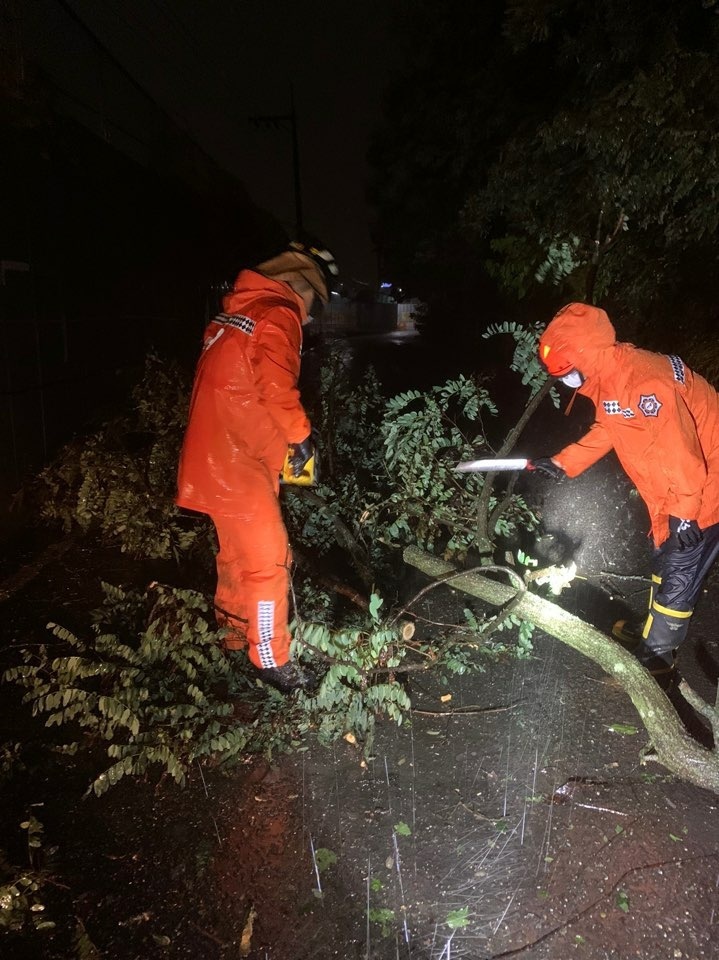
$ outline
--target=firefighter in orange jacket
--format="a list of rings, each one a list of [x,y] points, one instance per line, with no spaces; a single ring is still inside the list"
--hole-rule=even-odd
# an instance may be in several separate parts
[[[231,291],[223,300],[223,311],[208,324],[195,376],[188,422],[179,463],[177,505],[211,516],[219,542],[215,604],[218,623],[227,628],[224,642],[229,651],[249,647],[249,657],[262,679],[284,691],[311,687],[315,678],[289,658],[288,601],[290,549],[278,499],[280,473],[289,448],[293,473],[298,477],[314,452],[310,425],[298,392],[302,327],[308,322],[315,297],[326,304],[338,268],[330,252],[315,240],[292,241],[285,251],[252,269],[240,272]]]
[[[644,351],[628,343],[618,343],[608,315],[598,307],[573,302],[561,310],[548,325],[539,342],[539,357],[550,374],[594,401],[597,419],[584,437],[550,457],[533,461],[536,468],[557,479],[577,476],[613,449],[648,508],[655,548],[649,612],[641,630],[636,655],[655,675],[672,670],[675,652],[685,637],[701,586],[719,552],[719,395],[707,381],[687,368],[680,358]],[[620,620],[613,632],[627,640],[627,632]]]

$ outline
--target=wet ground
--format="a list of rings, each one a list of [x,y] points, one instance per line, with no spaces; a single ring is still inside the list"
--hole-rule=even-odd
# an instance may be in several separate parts
[[[373,759],[364,763],[360,749],[342,740],[329,749],[307,741],[305,751],[270,762],[257,758],[226,777],[198,773],[185,791],[126,783],[99,799],[82,799],[90,774],[84,762],[49,761],[38,745],[45,733],[18,709],[11,689],[4,689],[2,742],[23,741],[22,766],[4,785],[3,817],[16,863],[24,852],[13,826],[33,812],[45,825],[45,844],[58,849],[49,859],[48,911],[61,925],[78,917],[101,955],[118,960],[161,958],[235,958],[251,911],[256,911],[248,955],[255,960],[299,960],[324,957],[429,960],[518,956],[539,960],[574,954],[588,958],[719,958],[719,797],[674,780],[657,764],[642,764],[638,753],[647,740],[632,704],[593,664],[551,638],[539,635],[532,659],[488,665],[487,672],[448,680],[430,676],[412,682],[413,721],[400,727],[381,723]],[[64,622],[76,620],[97,570],[118,582],[143,581],[143,570],[129,571],[125,558],[80,544],[4,604],[3,666],[12,659],[11,645],[40,635],[44,622],[64,607]],[[710,592],[697,613],[693,646],[682,654],[682,668],[706,697],[712,693],[713,635],[718,610]],[[2,957],[70,958],[77,954],[68,933],[7,940],[13,949]],[[427,595],[419,612],[430,620],[457,620],[465,599],[443,587]],[[614,724],[638,727],[635,734],[613,732]]]
[[[532,658],[488,664],[486,672],[447,680],[429,674],[411,682],[413,714],[407,725],[380,724],[372,760],[344,740],[326,749],[308,739],[300,752],[273,760],[253,759],[227,776],[197,772],[185,790],[126,782],[99,799],[82,799],[90,774],[83,761],[49,760],[39,744],[45,733],[18,705],[15,691],[3,687],[0,744],[24,743],[20,760],[2,784],[2,816],[11,859],[19,863],[26,854],[18,824],[32,811],[44,825],[47,870],[46,912],[59,922],[56,933],[21,937],[0,932],[0,957],[66,960],[79,956],[78,920],[101,956],[115,960],[229,960],[242,956],[243,934],[249,960],[391,960],[602,958],[659,960],[719,958],[719,797],[675,780],[662,767],[639,759],[647,738],[630,701],[594,664],[550,637],[538,634]],[[648,554],[640,506],[610,459],[576,482],[557,485],[541,480],[534,493],[547,527],[579,565],[580,576],[561,602],[605,628],[624,610],[641,611],[647,585],[621,576],[645,573]],[[81,540],[5,601],[0,626],[0,667],[12,662],[19,643],[40,642],[46,620],[79,623],[101,576],[110,582],[144,584],[158,572]],[[679,667],[702,695],[713,700],[718,665],[719,570],[708,581]],[[459,620],[467,599],[445,587],[426,595],[418,612],[432,622]],[[42,537],[7,556],[2,571],[6,578],[41,550]],[[708,731],[687,708],[682,711],[693,734],[707,743]],[[529,444],[545,443],[565,425],[557,419]],[[411,596],[425,580],[410,572],[405,590]],[[425,635],[441,639],[441,627],[424,626]]]

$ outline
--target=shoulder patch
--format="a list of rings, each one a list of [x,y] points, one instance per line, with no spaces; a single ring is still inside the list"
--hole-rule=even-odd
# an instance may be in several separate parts
[[[618,400],[606,400],[601,402],[605,411],[609,415],[621,415],[626,419],[632,419],[635,415],[633,411],[630,407],[622,408]]]
[[[683,362],[679,356],[673,355],[667,355],[671,365],[674,379],[681,384],[685,384],[685,367]]]
[[[648,417],[657,417],[662,404],[654,393],[649,395],[641,395],[638,407],[643,414]]]
[[[242,314],[234,314],[220,313],[214,317],[214,322],[220,324],[224,324],[240,330],[248,335],[252,335],[256,326],[256,321]]]

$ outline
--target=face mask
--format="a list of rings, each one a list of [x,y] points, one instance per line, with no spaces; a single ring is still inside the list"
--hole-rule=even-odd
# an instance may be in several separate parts
[[[575,369],[565,376],[560,378],[560,381],[565,385],[571,388],[577,388],[581,386],[584,379],[581,373]]]

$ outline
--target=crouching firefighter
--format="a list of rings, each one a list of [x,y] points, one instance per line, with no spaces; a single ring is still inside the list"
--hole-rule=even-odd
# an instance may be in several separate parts
[[[261,679],[285,691],[313,687],[316,677],[289,658],[288,608],[290,549],[279,503],[279,477],[288,454],[292,474],[298,478],[314,454],[311,427],[298,391],[302,329],[310,318],[315,300],[327,303],[338,269],[332,254],[317,241],[302,238],[260,265],[240,272],[230,293],[223,299],[223,310],[207,327],[195,375],[188,422],[179,462],[177,505],[211,516],[219,543],[215,605],[217,622],[225,628],[225,644],[228,650],[246,650]]]
[[[702,585],[719,552],[719,395],[708,382],[685,366],[679,356],[667,356],[638,349],[633,344],[617,342],[614,328],[602,308],[573,302],[561,310],[548,325],[539,342],[539,357],[549,374],[593,401],[596,411],[594,424],[581,439],[550,457],[533,461],[535,467],[553,478],[576,477],[612,449],[648,508],[655,547],[649,610],[642,627],[634,628],[623,620],[615,624],[613,634],[625,642],[638,641],[634,654],[655,675],[672,671],[676,651],[685,639]]]

